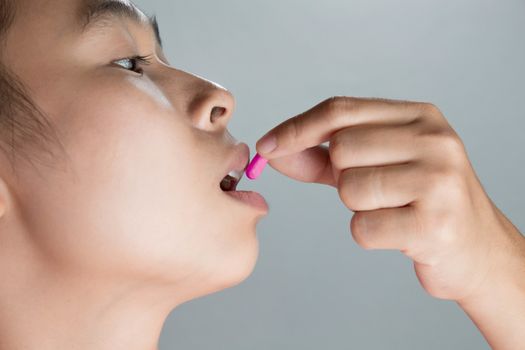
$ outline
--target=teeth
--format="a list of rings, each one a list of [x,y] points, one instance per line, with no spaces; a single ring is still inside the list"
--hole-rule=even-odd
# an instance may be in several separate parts
[[[233,170],[229,172],[228,175],[235,178],[238,182],[239,181],[242,175],[242,172]]]

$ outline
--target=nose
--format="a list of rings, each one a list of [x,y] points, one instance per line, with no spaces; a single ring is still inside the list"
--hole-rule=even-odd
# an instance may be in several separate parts
[[[224,130],[232,116],[235,106],[235,99],[231,92],[219,85],[203,78],[200,82],[201,86],[197,89],[198,93],[193,96],[189,105],[189,111],[194,124],[201,129],[211,131]]]

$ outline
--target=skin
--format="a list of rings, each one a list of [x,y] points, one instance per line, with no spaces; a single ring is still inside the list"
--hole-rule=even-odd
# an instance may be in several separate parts
[[[342,202],[355,213],[351,220],[351,232],[356,242],[365,249],[398,249],[413,260],[416,274],[424,289],[432,296],[456,301],[478,327],[494,350],[525,348],[525,239],[492,202],[482,187],[469,161],[463,144],[437,107],[428,103],[336,96],[322,102],[305,112],[286,120],[268,132],[256,145],[258,153],[267,158],[274,169],[296,180],[323,184],[335,187]],[[320,144],[330,142],[328,147]]]
[[[250,275],[258,254],[255,226],[264,213],[226,196],[217,185],[238,145],[226,129],[234,108],[233,95],[215,83],[171,67],[157,45],[150,27],[120,18],[110,18],[111,28],[93,32],[81,40],[71,28],[77,0],[18,0],[20,10],[7,41],[5,62],[31,90],[34,99],[54,122],[68,155],[50,167],[40,166],[38,174],[30,167],[19,166],[16,177],[3,153],[0,158],[0,349],[156,349],[162,325],[171,310],[187,300],[235,285]],[[491,202],[476,177],[460,141],[437,108],[429,104],[336,97],[271,129],[279,145],[275,153],[265,153],[261,139],[256,148],[276,170],[296,180],[330,185],[337,189],[341,200],[355,213],[350,224],[355,241],[367,249],[384,248],[399,249],[412,258],[423,287],[433,296],[455,300],[476,323],[494,349],[514,349],[525,343],[520,327],[525,321],[524,238]],[[152,64],[144,68],[143,76],[112,64],[115,60],[138,54],[153,55]],[[213,106],[225,108],[221,116],[212,115]],[[330,140],[329,148],[319,145]]]
[[[81,37],[75,27],[75,11],[81,2],[72,0],[17,1],[19,11],[7,38],[4,61],[28,87],[35,101],[53,122],[67,154],[50,167],[35,163],[39,170],[19,162],[15,176],[4,153],[0,158],[0,349],[155,349],[165,319],[176,306],[188,300],[238,284],[252,272],[258,253],[256,224],[266,213],[226,195],[218,186],[236,152],[248,146],[237,142],[226,130],[236,103],[230,92],[216,84],[170,66],[157,43],[153,31],[147,23],[114,17],[108,18],[109,28],[98,27]],[[115,60],[139,54],[153,56],[151,64],[143,67],[143,75],[114,64]],[[212,112],[214,107],[224,108],[222,115]]]

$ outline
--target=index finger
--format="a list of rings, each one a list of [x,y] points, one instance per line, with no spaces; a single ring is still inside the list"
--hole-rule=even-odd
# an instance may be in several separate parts
[[[302,151],[328,141],[332,134],[343,128],[364,124],[391,124],[408,123],[418,118],[427,107],[432,105],[425,103],[373,98],[361,98],[342,96],[335,96],[321,102],[310,109],[283,122],[266,133],[256,144],[257,152],[266,159],[271,159],[284,156]]]

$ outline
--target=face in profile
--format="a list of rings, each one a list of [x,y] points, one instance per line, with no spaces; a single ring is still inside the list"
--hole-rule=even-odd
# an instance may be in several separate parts
[[[37,162],[35,168],[20,162],[15,175],[10,169],[6,155],[2,154],[2,180],[8,190],[3,193],[6,209],[3,218],[4,231],[23,236],[27,251],[25,264],[76,276],[95,276],[95,280],[117,280],[126,283],[145,281],[152,287],[158,286],[177,293],[181,299],[188,299],[239,283],[252,271],[258,252],[256,224],[266,212],[232,198],[218,186],[233,165],[246,164],[249,154],[246,144],[237,142],[226,130],[234,109],[234,99],[230,92],[216,84],[171,66],[164,55],[152,20],[125,1],[102,2],[73,0],[25,0],[16,2],[16,15],[6,38],[2,61],[23,82],[35,103],[50,120],[65,152],[52,160],[52,165]]]

